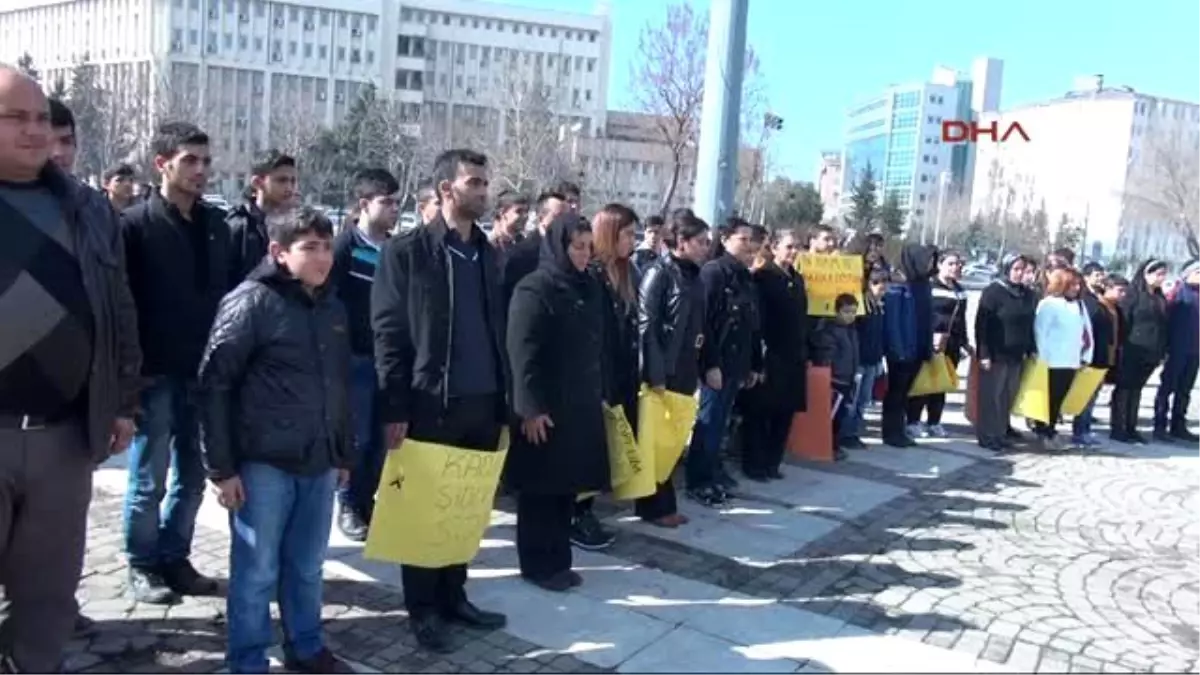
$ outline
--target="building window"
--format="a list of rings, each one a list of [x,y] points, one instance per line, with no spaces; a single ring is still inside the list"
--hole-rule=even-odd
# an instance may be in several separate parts
[[[479,20],[478,19],[474,19],[472,23],[472,27],[477,30],[480,26]]]
[[[595,43],[594,42],[596,41],[597,33],[593,32],[589,34],[589,42]]]
[[[254,40],[254,48],[256,52],[262,52],[264,47],[264,39],[260,37],[256,37]]]
[[[587,72],[593,72],[596,64],[596,58],[589,58],[587,62]]]
[[[189,44],[193,45],[193,46],[198,44],[198,39],[199,33],[197,29],[191,29],[189,32]]]
[[[451,19],[450,15],[443,15],[442,17],[443,21],[443,25],[448,26],[451,24]]]
[[[223,37],[224,48],[228,50],[232,50],[233,46],[233,37],[231,33],[225,33]]]
[[[344,62],[346,59],[346,51],[345,47],[337,47],[337,60],[340,62]]]
[[[329,26],[330,20],[329,12],[323,9],[320,14],[320,22],[322,26]]]
[[[366,50],[366,64],[373,64],[375,60],[375,53],[371,50]]]
[[[298,21],[299,15],[298,8],[292,7],[289,12],[289,20],[293,22]]]
[[[401,20],[407,22],[412,21],[413,15],[412,9],[406,7],[401,9]],[[397,74],[399,74],[399,70]]]
[[[377,21],[376,17],[372,16],[368,16],[367,21],[367,30],[370,32],[374,32],[376,29]]]
[[[478,56],[478,45],[472,44],[469,48],[469,58],[472,60],[476,60]]]
[[[350,62],[355,64],[361,62],[361,51],[357,48],[353,48],[350,53]]]
[[[338,23],[339,27],[343,28],[347,28],[348,18],[345,13],[339,13],[338,19]]]
[[[298,52],[298,45],[297,41],[289,41],[289,56],[296,56]]]
[[[319,58],[323,60],[327,59],[328,55],[328,48],[324,45],[320,45],[318,48],[318,54]]]
[[[309,59],[307,58],[312,58],[314,52],[312,43],[304,43],[304,58]]]
[[[543,27],[539,27],[538,30],[538,36],[540,37],[544,37],[545,35],[545,28]]]

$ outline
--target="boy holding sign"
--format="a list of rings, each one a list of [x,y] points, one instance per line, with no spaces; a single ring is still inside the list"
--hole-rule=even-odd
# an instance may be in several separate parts
[[[354,460],[347,383],[350,350],[345,309],[326,284],[332,265],[332,225],[322,214],[307,208],[269,223],[268,258],[221,301],[200,366],[202,456],[221,505],[230,511],[231,549],[227,603],[229,671],[239,673],[268,673],[267,651],[273,641],[269,603],[278,599],[285,641],[285,668],[294,672],[323,673],[355,672],[325,648],[322,637],[322,570],[331,526],[335,486],[345,483]]]

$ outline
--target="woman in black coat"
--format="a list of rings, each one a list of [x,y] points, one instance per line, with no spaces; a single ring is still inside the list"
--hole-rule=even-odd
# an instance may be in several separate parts
[[[1149,259],[1138,268],[1131,280],[1129,291],[1120,305],[1123,341],[1111,402],[1110,438],[1114,441],[1128,443],[1146,443],[1145,438],[1138,433],[1137,427],[1141,393],[1150,376],[1166,357],[1167,339],[1167,302],[1161,288],[1166,278],[1167,264],[1161,260]]]
[[[591,256],[592,234],[588,222],[570,212],[555,219],[543,238],[539,268],[517,284],[509,309],[507,348],[513,375],[513,406],[522,426],[513,439],[507,466],[509,485],[518,493],[516,539],[522,577],[541,587],[560,592],[582,583],[581,577],[571,570],[571,528],[577,494],[609,490],[610,476],[603,411],[604,377],[602,370],[604,336],[602,288],[586,270]]]
[[[743,444],[742,455],[743,471],[747,478],[760,482],[783,477],[779,470],[793,416],[806,409],[806,396],[809,326],[806,292],[804,281],[794,268],[798,238],[792,231],[773,234],[771,241],[772,260],[755,269],[752,274],[758,297],[762,336],[765,350],[764,359],[765,382],[757,387],[756,405],[746,408],[743,417]]]
[[[711,243],[708,225],[698,217],[674,217],[665,236],[670,252],[659,258],[646,272],[640,284],[638,326],[642,357],[641,379],[652,389],[672,392],[690,396],[694,395],[700,379],[700,356],[705,324],[705,290],[699,279],[700,267],[708,258]],[[678,512],[675,489],[670,475],[653,494],[635,501],[635,513],[640,519],[660,527],[675,528],[686,523],[688,518]]]

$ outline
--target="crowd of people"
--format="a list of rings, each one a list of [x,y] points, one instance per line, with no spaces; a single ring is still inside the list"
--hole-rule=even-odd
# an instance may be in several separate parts
[[[864,260],[862,290],[838,296],[831,317],[813,318],[796,255],[839,253],[839,232],[822,224],[802,233],[730,219],[716,228],[686,209],[644,219],[623,204],[609,204],[585,218],[578,186],[566,182],[535,197],[507,190],[489,199],[489,158],[468,149],[443,152],[415,196],[421,224],[408,232],[394,232],[405,194],[386,169],[365,170],[355,177],[351,215],[339,231],[318,211],[298,205],[297,161],[273,150],[252,167],[248,200],[227,214],[202,201],[212,162],[209,136],[190,123],[163,123],[150,142],[159,188],[137,197],[132,167],[114,167],[98,192],[72,178],[74,127],[68,111],[15,69],[0,68],[0,215],[7,243],[0,251],[0,302],[5,324],[0,350],[0,446],[3,450],[2,580],[9,604],[0,639],[3,672],[53,672],[72,633],[90,628],[74,600],[84,553],[92,468],[129,447],[124,517],[130,593],[139,603],[166,604],[220,590],[190,562],[194,524],[208,483],[229,515],[228,662],[232,672],[266,672],[273,636],[269,603],[280,603],[286,668],[304,673],[352,672],[321,639],[322,569],[333,521],[352,540],[367,539],[385,457],[409,439],[492,453],[511,429],[503,487],[515,495],[521,577],[546,591],[565,592],[585,581],[572,567],[572,548],[603,549],[614,541],[583,495],[611,489],[604,404],[622,410],[635,431],[642,389],[699,397],[698,411],[682,469],[685,497],[710,508],[727,504],[738,484],[726,461],[730,445],[738,446],[744,480],[778,481],[790,427],[811,396],[807,374],[811,365],[828,366],[836,404],[832,424],[838,454],[865,447],[865,408],[882,397],[881,440],[906,448],[923,436],[944,437],[945,394],[907,395],[923,364],[937,354],[979,360],[979,445],[999,452],[1022,440],[1008,423],[1023,365],[1034,353],[1049,366],[1051,417],[1033,428],[1043,447],[1053,449],[1058,411],[1075,371],[1085,364],[1106,368],[1112,383],[1112,440],[1142,443],[1136,428],[1140,390],[1165,360],[1155,411],[1155,437],[1197,441],[1186,425],[1187,401],[1197,373],[1199,263],[1190,263],[1165,295],[1166,263],[1146,260],[1130,283],[1091,262],[1078,272],[1065,251],[1041,262],[1015,254],[1000,261],[1001,278],[983,291],[970,340],[960,253],[907,243],[892,266],[875,233],[849,244]],[[402,568],[405,603],[418,644],[435,652],[451,651],[446,622],[494,630],[507,618],[474,605],[466,595],[467,565]],[[659,528],[687,526],[671,476],[634,504],[637,517]],[[1091,406],[1073,421],[1075,442],[1093,446]]]

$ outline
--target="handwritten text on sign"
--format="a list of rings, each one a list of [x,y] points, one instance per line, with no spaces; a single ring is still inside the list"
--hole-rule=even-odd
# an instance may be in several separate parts
[[[507,452],[507,434],[497,452],[470,450],[443,445],[407,440],[399,450],[389,453],[384,469],[364,556],[370,558],[425,567],[436,567],[469,562],[477,553],[482,536],[489,524],[496,489]]]
[[[865,313],[863,294],[863,278],[864,272],[862,256],[837,254],[799,254],[795,263],[797,271],[803,276],[808,300],[808,315],[813,316],[834,316],[836,312],[836,298],[843,294],[849,294],[855,297],[858,303],[858,314]]]

